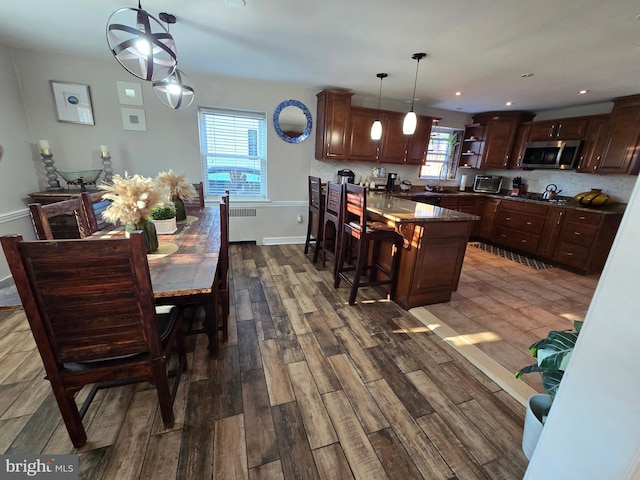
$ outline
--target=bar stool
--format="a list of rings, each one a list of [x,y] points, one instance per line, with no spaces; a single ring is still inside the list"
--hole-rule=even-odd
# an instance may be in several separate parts
[[[403,243],[403,237],[395,232],[394,228],[381,222],[373,222],[367,221],[366,199],[366,191],[364,187],[352,184],[346,184],[342,211],[344,220],[341,245],[334,287],[338,288],[342,279],[351,286],[349,305],[354,305],[358,289],[362,287],[388,285],[388,295],[390,299],[394,298],[398,265],[398,255]],[[378,263],[382,242],[388,242],[392,243],[391,264],[389,269]],[[356,263],[352,266],[345,268],[345,258],[353,239],[359,240]],[[369,263],[369,246],[372,242],[371,263]],[[361,282],[361,277],[368,271],[367,279]],[[353,279],[349,278],[346,272],[353,272]]]
[[[304,253],[307,254],[311,245],[314,248],[313,263],[317,262],[322,242],[322,226],[324,222],[324,205],[322,201],[321,182],[320,177],[308,176],[309,202],[309,215]]]
[[[324,215],[324,220],[322,230],[323,241],[322,248],[322,266],[325,267],[327,254],[328,252],[333,258],[333,273],[335,278],[337,269],[340,244],[342,237],[343,224],[342,207],[344,192],[344,185],[328,182],[326,189],[326,193]]]

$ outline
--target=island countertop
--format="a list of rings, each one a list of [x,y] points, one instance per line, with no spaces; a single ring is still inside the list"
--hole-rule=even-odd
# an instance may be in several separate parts
[[[387,193],[373,192],[368,192],[367,197],[367,211],[381,216],[388,220],[398,223],[452,222],[469,221],[481,220],[479,216],[422,203],[417,202],[391,195]]]

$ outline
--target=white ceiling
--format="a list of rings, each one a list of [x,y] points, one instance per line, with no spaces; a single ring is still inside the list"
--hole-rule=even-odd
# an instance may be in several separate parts
[[[420,63],[416,97],[416,104],[471,113],[483,111],[512,109],[536,111],[609,101],[614,97],[640,93],[640,4],[635,0],[386,0],[247,0],[243,8],[234,7],[222,0],[142,0],[142,7],[157,18],[159,12],[173,13],[178,22],[170,28],[177,45],[180,70],[193,71],[304,84],[317,89],[332,87],[347,88],[377,101],[379,86],[378,71],[390,74],[383,82],[383,99],[410,102],[417,63],[410,57],[417,51],[430,55]],[[136,0],[1,0],[0,5],[0,42],[11,46],[110,59],[105,30],[108,17],[118,8],[138,6]],[[578,95],[579,89],[589,89],[588,95]],[[522,73],[534,73],[531,78],[521,78]],[[513,106],[505,108],[505,101],[513,101]],[[243,0],[226,0],[234,4]]]

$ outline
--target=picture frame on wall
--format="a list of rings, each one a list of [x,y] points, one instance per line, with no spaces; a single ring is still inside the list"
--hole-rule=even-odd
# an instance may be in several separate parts
[[[121,113],[124,130],[142,131],[146,131],[146,121],[145,112],[143,109],[129,108],[121,108]]]
[[[55,81],[51,81],[57,116],[58,121],[72,123],[87,125],[95,125],[91,101],[90,90],[88,85],[73,83]]]

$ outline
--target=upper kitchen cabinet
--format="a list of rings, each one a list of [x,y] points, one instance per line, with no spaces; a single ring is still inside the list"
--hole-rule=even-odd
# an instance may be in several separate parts
[[[607,146],[609,138],[609,114],[595,115],[589,117],[587,128],[584,135],[584,140],[577,169],[578,173],[592,173],[596,171],[603,157],[603,154]]]
[[[351,112],[348,158],[352,160],[358,160],[369,161],[373,159],[378,160],[380,151],[381,140],[371,140],[371,126],[378,117],[382,122],[384,116],[379,116],[377,111],[368,108],[352,107]],[[383,122],[383,133],[385,131]]]
[[[529,137],[529,141],[575,140],[582,140],[588,125],[588,117],[573,117],[569,118],[541,121],[537,121],[532,123],[531,131]]]
[[[348,158],[349,146],[348,137],[350,125],[351,103],[352,92],[337,90],[324,90],[317,94],[318,100],[317,108],[315,158],[320,159],[345,160]]]
[[[467,166],[475,168],[508,168],[510,156],[518,128],[520,123],[532,120],[534,115],[529,113],[521,112],[491,112],[474,115],[472,124],[466,127],[461,157],[460,166]],[[478,138],[482,138],[480,142],[473,140]]]
[[[609,139],[602,158],[596,171],[601,174],[614,173],[627,174],[625,173],[638,174],[639,166],[638,161],[638,153],[640,137],[640,94],[628,97],[623,97],[615,100],[609,123],[610,131]]]
[[[533,122],[526,122],[519,125],[514,142],[514,144],[511,156],[511,163],[508,168],[522,169],[522,161],[524,154],[526,144],[529,140],[530,134],[532,128]]]
[[[419,165],[423,163],[427,152],[433,118],[424,116],[418,116],[416,129],[413,135],[405,135],[402,130],[405,113],[391,112],[384,112],[383,127],[383,135],[379,161],[388,163]]]

